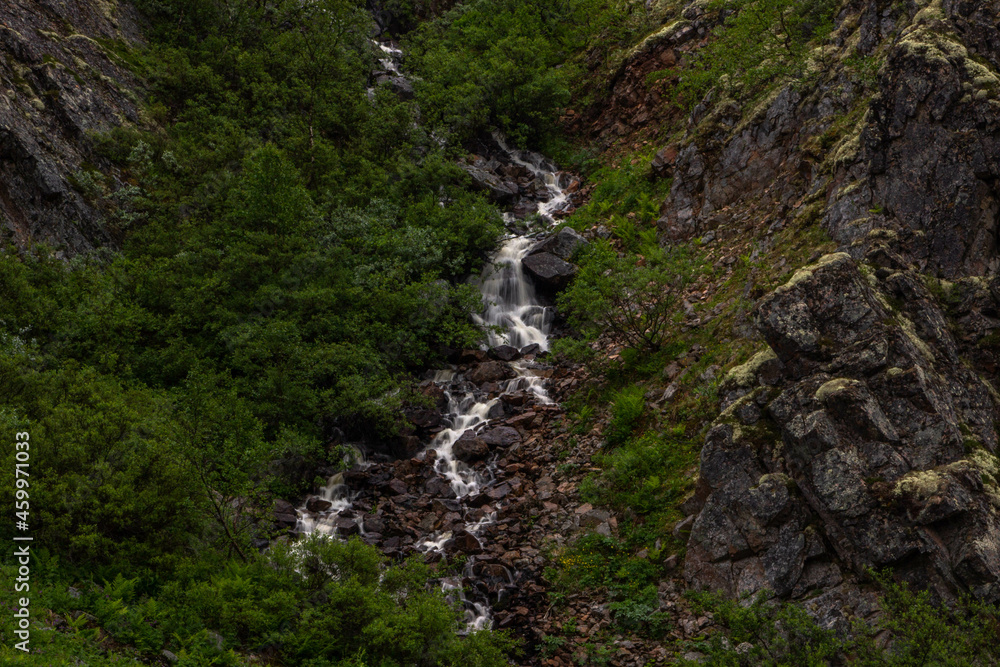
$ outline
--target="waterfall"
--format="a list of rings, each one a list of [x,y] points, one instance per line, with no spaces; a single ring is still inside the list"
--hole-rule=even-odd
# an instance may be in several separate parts
[[[526,236],[515,236],[506,240],[480,280],[480,288],[486,308],[482,314],[475,316],[477,323],[485,327],[501,327],[502,333],[489,331],[488,338],[490,346],[505,344],[520,348],[533,344],[539,345],[541,350],[548,350],[548,334],[551,317],[549,310],[538,304],[533,285],[525,275],[522,262],[534,240]]]
[[[483,311],[474,316],[475,322],[487,329],[487,349],[508,344],[529,354],[548,351],[552,311],[540,303],[522,264],[539,235],[535,233],[508,235],[477,281],[484,301]],[[474,510],[464,500],[480,493],[492,480],[495,471],[491,463],[479,472],[454,456],[454,444],[469,430],[477,432],[489,425],[500,397],[480,401],[481,394],[452,367],[435,372],[433,381],[442,389],[447,400],[445,423],[451,425],[436,435],[427,448],[435,452],[435,470],[447,480],[463,508],[463,516],[469,516]],[[364,535],[364,525],[351,508],[352,497],[341,473],[337,474],[299,509],[298,533],[335,534],[345,521],[353,520]],[[508,147],[503,137],[497,134],[493,138],[510,162],[526,169],[535,177],[536,184],[543,184],[542,195],[535,195],[537,219],[548,227],[554,223],[554,215],[569,206],[568,175],[558,171],[555,165],[541,155]],[[510,362],[516,377],[500,383],[500,395],[526,391],[534,394],[536,403],[550,404],[543,379],[534,374],[532,361],[522,360]],[[462,589],[461,579],[445,578],[441,587],[466,608],[467,633],[492,626],[488,599],[468,600]],[[441,552],[452,535],[450,531],[442,531],[426,537],[414,546],[425,553]],[[391,75],[400,76],[397,64],[400,54],[399,49],[379,44],[383,53],[382,66]],[[465,526],[465,530],[479,539],[480,531],[496,520],[496,512],[487,512],[476,521]],[[513,583],[512,575],[504,568],[503,575]],[[466,577],[473,577],[471,562]]]

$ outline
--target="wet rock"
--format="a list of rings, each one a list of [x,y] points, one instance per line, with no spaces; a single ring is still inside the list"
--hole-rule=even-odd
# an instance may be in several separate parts
[[[500,426],[488,430],[482,433],[481,438],[490,448],[506,448],[519,443],[523,440],[517,429],[506,426]]]
[[[376,84],[386,86],[391,90],[402,100],[409,100],[414,98],[414,88],[412,83],[406,77],[400,76],[393,76],[386,75],[376,78]]]
[[[479,364],[466,374],[466,379],[471,382],[478,385],[488,382],[499,382],[514,376],[514,371],[506,363],[498,361],[488,361]]]
[[[537,413],[533,411],[529,411],[511,418],[506,422],[512,427],[522,429],[526,429],[531,427],[535,421],[537,416]]]
[[[490,449],[486,442],[470,430],[465,432],[453,445],[453,455],[459,460],[467,462],[482,460],[488,457],[490,453]]]
[[[505,394],[500,397],[501,402],[516,407],[522,406],[529,398],[529,394],[522,391],[509,394]]]
[[[461,530],[454,534],[452,538],[445,542],[443,546],[446,553],[450,555],[459,553],[470,555],[474,555],[482,553],[482,546],[478,538],[471,533],[465,530]]]
[[[439,499],[435,499],[432,504],[432,508],[436,513],[441,514],[449,512],[459,512],[463,506],[460,501],[448,499],[443,500]]]
[[[466,497],[466,503],[471,507],[478,508],[483,507],[491,503],[493,499],[489,494],[485,492]]]
[[[306,503],[306,509],[311,512],[316,513],[322,512],[328,510],[333,504],[329,501],[315,496],[308,499]]]
[[[484,168],[488,164],[484,161],[477,161],[477,164],[458,163],[460,167],[466,171],[472,179],[473,185],[478,189],[485,192],[490,199],[499,204],[508,204],[513,202],[519,194],[519,189],[516,184],[505,180],[497,173]]]
[[[520,351],[523,356],[534,354],[538,354],[542,347],[536,343],[533,343],[526,346],[522,347]]]
[[[502,419],[506,416],[507,412],[505,408],[505,403],[502,401],[495,401],[490,407],[487,413],[487,418],[491,420],[497,420]]]
[[[522,357],[521,353],[517,348],[507,345],[500,345],[489,350],[489,356],[494,359],[507,362],[513,361]]]
[[[534,245],[528,252],[528,256],[544,253],[548,253],[562,260],[570,260],[577,250],[589,244],[585,238],[570,227],[564,227],[557,233]]]
[[[275,501],[273,509],[273,520],[276,528],[280,530],[283,529],[294,529],[298,522],[296,510],[292,504],[284,500],[279,499]]]
[[[442,418],[440,410],[432,408],[411,406],[404,409],[404,414],[409,422],[416,428],[425,429],[431,429],[440,425]]]
[[[424,484],[424,489],[427,494],[431,496],[437,496],[446,498],[450,498],[455,495],[453,490],[447,479],[437,476],[433,476]]]
[[[511,490],[510,485],[504,483],[489,489],[486,493],[488,498],[494,501],[502,500],[508,496]]]
[[[463,349],[454,352],[449,358],[452,363],[463,364],[471,364],[483,362],[487,360],[487,355],[486,351],[475,349]]]
[[[426,381],[420,384],[418,389],[420,393],[433,401],[434,406],[440,410],[447,407],[447,398],[444,389],[437,384],[431,381]]]
[[[364,517],[363,521],[366,533],[384,533],[385,529],[385,522],[381,517],[370,515]]]
[[[405,482],[399,479],[392,479],[384,486],[388,494],[395,495],[403,495],[408,493],[409,489]]]
[[[545,252],[525,257],[523,261],[523,266],[539,288],[546,291],[558,291],[565,287],[576,272],[576,267],[552,254]]]

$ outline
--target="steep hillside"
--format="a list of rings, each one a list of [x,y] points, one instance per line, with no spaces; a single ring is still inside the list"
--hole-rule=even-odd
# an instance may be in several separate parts
[[[435,3],[274,0],[15,2],[0,9],[0,212],[9,237],[0,255],[0,433],[31,432],[31,533],[44,547],[32,561],[34,653],[0,645],[0,659],[14,664],[433,665],[992,665],[1000,663],[1000,392],[1000,5],[994,2],[817,0],[473,0]],[[7,452],[0,500],[15,503],[15,452]]]
[[[639,509],[637,527],[620,536],[643,556],[673,536],[681,541],[683,585],[738,596],[764,592],[802,601],[823,627],[846,627],[844,620],[880,618],[869,573],[887,568],[894,578],[945,601],[968,594],[985,603],[997,602],[998,529],[996,356],[997,182],[997,37],[990,3],[849,3],[829,6],[830,25],[796,49],[787,45],[780,21],[761,23],[767,4],[695,3],[664,9],[663,25],[634,47],[610,72],[601,102],[563,115],[572,131],[586,133],[614,170],[597,173],[596,197],[576,219],[580,230],[602,220],[634,263],[652,251],[631,240],[654,220],[660,245],[674,253],[686,248],[703,262],[693,282],[672,290],[686,311],[661,341],[672,349],[642,361],[622,354],[620,337],[599,338],[607,389],[582,400],[604,413],[596,399],[626,395],[630,383],[643,388],[647,402],[630,440],[599,459],[604,471],[590,478],[592,496],[633,515],[638,485],[653,493],[676,463],[639,462],[652,444],[706,432],[691,496],[667,492],[679,514]],[[656,215],[628,198],[621,181],[640,193],[670,187]],[[736,42],[746,28],[739,15],[756,11],[757,43]],[[738,61],[771,41],[778,60]],[[598,425],[603,443],[622,409],[617,403]],[[675,606],[660,588],[660,613]],[[718,409],[706,408],[704,394],[718,395]],[[633,598],[611,586],[610,601]],[[703,630],[696,625],[677,636],[698,637]],[[756,652],[747,664],[773,664]]]
[[[6,234],[22,247],[34,242],[45,242],[73,254],[108,243],[112,239],[99,222],[104,213],[95,209],[93,199],[87,200],[87,184],[98,167],[107,170],[107,164],[94,152],[94,135],[143,122],[140,83],[116,53],[142,42],[138,16],[130,3],[106,2],[13,2],[0,7],[0,74],[5,92],[0,101],[0,214]],[[112,178],[109,191],[116,191],[120,185]]]

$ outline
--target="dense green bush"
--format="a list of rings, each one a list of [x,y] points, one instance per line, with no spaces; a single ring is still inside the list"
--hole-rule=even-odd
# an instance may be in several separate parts
[[[556,112],[570,102],[572,89],[578,90],[589,83],[576,57],[589,48],[602,50],[631,46],[630,39],[649,26],[648,15],[635,11],[634,3],[599,0],[477,0],[458,4],[436,21],[424,23],[404,39],[408,67],[416,74],[416,94],[424,119],[441,137],[458,146],[483,131],[501,130],[517,143],[535,143],[552,139]]]
[[[45,605],[71,625],[69,640],[50,630],[34,629],[32,646],[45,646],[45,653],[22,657],[8,643],[0,649],[4,664],[50,664],[64,655],[68,659],[91,654],[91,646],[103,639],[116,650],[127,643],[138,663],[159,660],[164,646],[173,652],[184,666],[251,664],[245,653],[267,655],[275,664],[308,666],[343,665],[457,665],[483,667],[504,665],[514,642],[504,633],[477,632],[464,637],[457,632],[463,625],[460,610],[446,600],[424,564],[414,561],[390,566],[376,550],[356,539],[347,542],[318,538],[291,547],[279,544],[266,556],[214,566],[191,562],[150,596],[139,579],[120,576],[80,586],[72,593],[65,584],[41,585],[34,583],[33,611]],[[5,634],[10,636],[14,619],[8,613],[2,623]],[[50,559],[43,564],[49,572],[55,563]]]
[[[579,2],[518,2],[510,0],[478,0],[456,6],[439,21],[424,24],[406,40],[409,62],[419,77],[417,81],[418,100],[429,124],[440,132],[450,132],[459,143],[484,130],[497,128],[520,140],[535,138],[549,125],[554,109],[569,100],[569,69],[553,67],[566,56],[552,39],[553,33],[563,31],[559,21],[570,18]]]

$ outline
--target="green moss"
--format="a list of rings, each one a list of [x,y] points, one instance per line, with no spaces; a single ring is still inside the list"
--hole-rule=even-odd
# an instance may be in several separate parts
[[[908,496],[923,500],[929,498],[939,492],[944,486],[945,480],[937,470],[924,470],[909,473],[895,483],[893,496],[900,497]]]
[[[846,378],[837,378],[824,383],[815,393],[814,397],[818,402],[826,403],[829,398],[835,394],[845,390],[850,387],[861,385],[857,380]]]
[[[982,349],[995,350],[1000,350],[1000,331],[994,331],[982,337],[976,341],[976,346]]]
[[[776,358],[776,356],[772,349],[769,347],[758,352],[749,360],[745,363],[735,367],[728,372],[725,379],[725,384],[739,387],[748,388],[757,384],[757,374],[761,366],[765,363]]]

